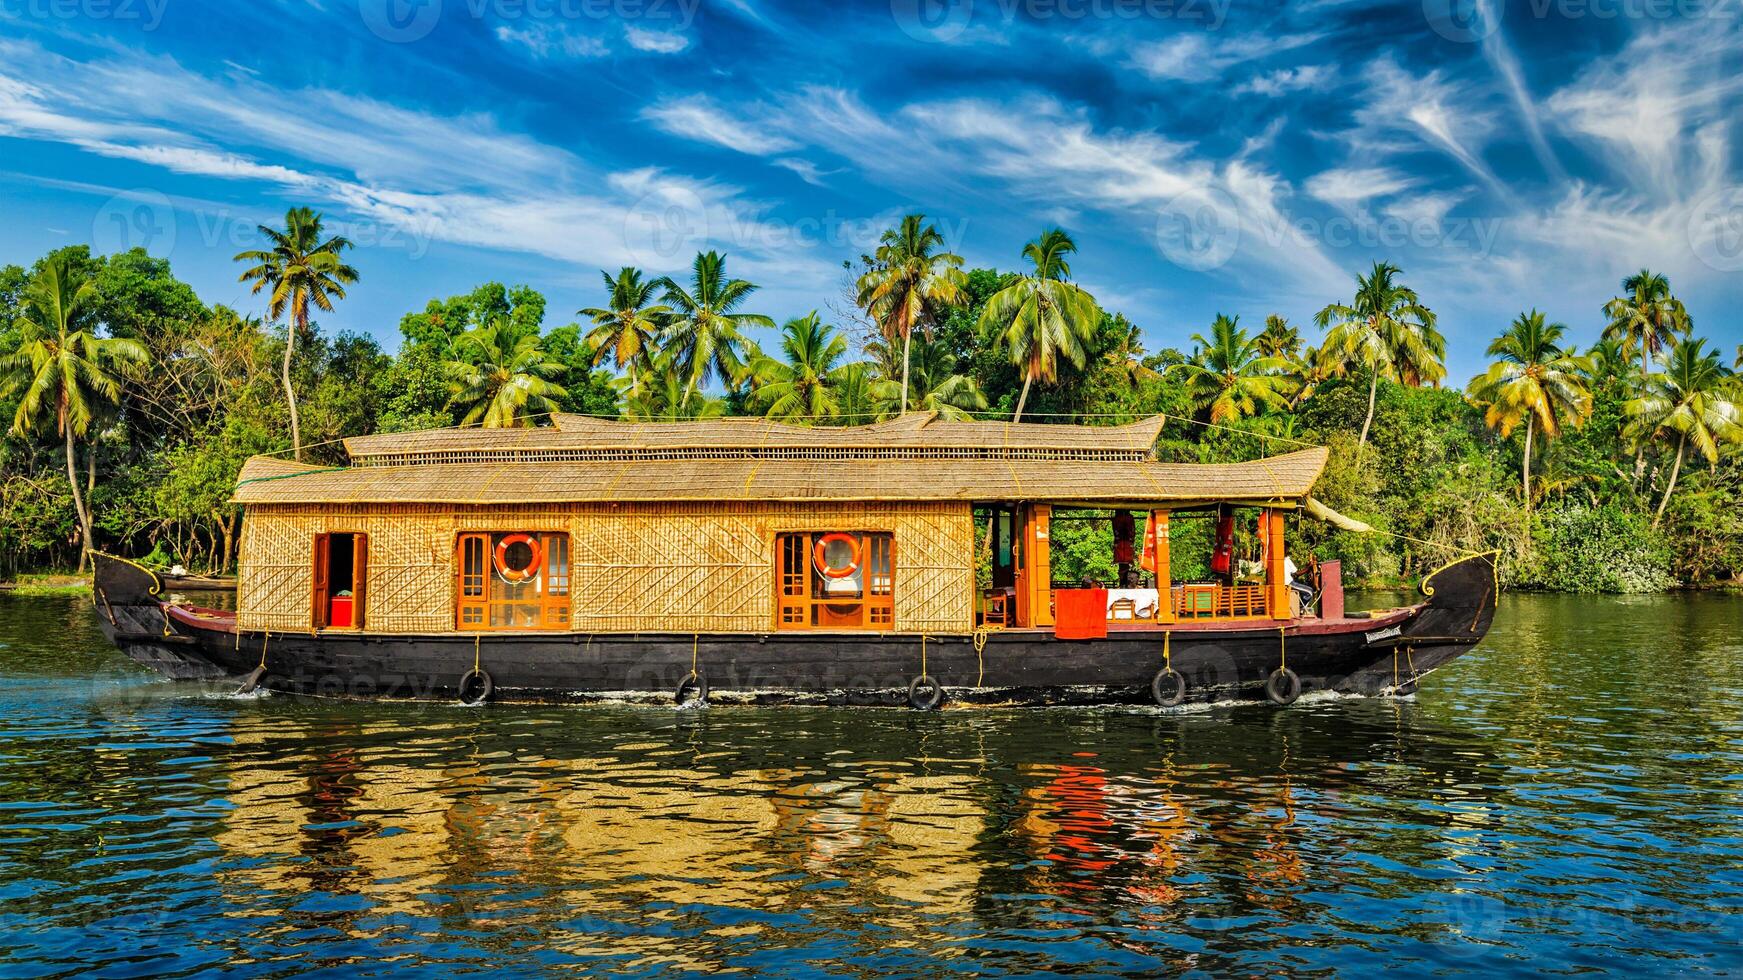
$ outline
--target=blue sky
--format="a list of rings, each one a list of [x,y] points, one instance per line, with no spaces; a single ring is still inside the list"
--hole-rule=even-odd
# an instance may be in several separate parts
[[[1070,229],[1081,245],[1076,277],[1144,328],[1151,347],[1182,346],[1220,310],[1258,326],[1268,312],[1285,313],[1310,336],[1313,311],[1349,294],[1353,274],[1379,258],[1396,262],[1443,320],[1455,383],[1477,371],[1486,341],[1524,307],[1544,308],[1589,343],[1620,277],[1644,265],[1669,274],[1705,334],[1732,350],[1743,337],[1743,184],[1738,165],[1743,76],[1743,11],[1735,0],[1321,0],[1285,7],[1228,0],[902,0],[863,4],[714,0],[0,0],[0,262],[26,263],[59,244],[147,245],[211,300],[253,309],[230,256],[256,244],[252,226],[308,202],[355,240],[362,281],[324,327],[369,332],[394,347],[400,314],[490,279],[534,285],[551,299],[551,326],[603,298],[597,270],[633,263],[655,273],[679,272],[698,248],[726,249],[731,272],[762,284],[753,308],[784,319],[839,300],[843,260],[873,247],[877,231],[908,210],[932,215],[970,264],[1017,268],[1022,244],[1050,223]]]

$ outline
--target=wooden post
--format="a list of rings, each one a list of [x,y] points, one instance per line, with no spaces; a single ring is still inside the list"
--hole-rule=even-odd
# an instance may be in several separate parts
[[[1281,620],[1292,619],[1290,592],[1284,567],[1286,556],[1284,537],[1285,512],[1278,510],[1264,510],[1261,515],[1261,526],[1265,533],[1266,580],[1268,604],[1271,618]]]
[[[1169,526],[1170,512],[1163,510],[1152,511],[1150,549],[1156,586],[1158,590],[1157,622],[1171,624],[1177,620],[1173,601],[1171,579],[1171,565],[1169,545]]]

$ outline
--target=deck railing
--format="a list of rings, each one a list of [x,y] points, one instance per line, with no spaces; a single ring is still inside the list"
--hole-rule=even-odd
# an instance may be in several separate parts
[[[1264,586],[1255,584],[1229,586],[1214,584],[1186,584],[1175,586],[1172,591],[1176,619],[1213,619],[1261,617],[1269,615]]]

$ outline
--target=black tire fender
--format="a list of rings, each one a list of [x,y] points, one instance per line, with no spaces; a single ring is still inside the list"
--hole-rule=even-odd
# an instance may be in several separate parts
[[[1155,702],[1161,707],[1170,708],[1178,706],[1184,702],[1186,695],[1186,683],[1184,677],[1170,667],[1165,667],[1153,677],[1150,689]]]
[[[691,671],[681,679],[675,691],[675,703],[681,705],[691,700],[705,703],[708,699],[710,689],[705,678],[699,671]]]
[[[494,691],[494,683],[489,673],[480,667],[467,671],[461,678],[457,686],[458,698],[462,704],[471,705],[483,704],[490,699]]]
[[[912,708],[923,711],[936,710],[943,704],[944,692],[942,686],[931,676],[923,674],[912,679],[908,689],[908,702]]]
[[[1299,676],[1286,667],[1278,667],[1265,681],[1265,692],[1268,699],[1280,706],[1287,706],[1297,700],[1301,692],[1301,682]]]

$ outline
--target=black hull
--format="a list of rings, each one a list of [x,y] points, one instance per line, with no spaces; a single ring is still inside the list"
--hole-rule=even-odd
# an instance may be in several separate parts
[[[237,634],[215,616],[209,620],[159,605],[149,573],[105,556],[97,564],[97,610],[105,633],[130,657],[173,678],[203,679],[250,674],[265,659],[262,687],[275,691],[333,697],[454,700],[463,676],[476,665],[491,676],[498,701],[568,702],[627,697],[670,700],[692,668],[706,678],[712,701],[906,704],[910,680],[924,673],[939,681],[951,701],[993,703],[1148,703],[1152,679],[1165,663],[1161,628],[1118,628],[1102,639],[1061,641],[1045,630],[1010,630],[988,634],[981,649],[970,636],[848,633],[682,634],[500,634],[386,635],[345,632]],[[1453,564],[1425,582],[1426,603],[1363,620],[1302,621],[1237,629],[1177,627],[1170,630],[1168,660],[1185,679],[1188,702],[1262,698],[1265,679],[1283,663],[1300,676],[1303,692],[1329,690],[1366,695],[1406,693],[1424,676],[1471,648],[1486,633],[1495,608],[1493,557],[1481,555]]]

